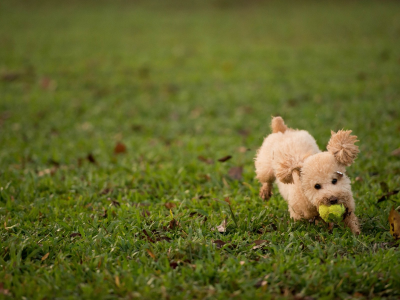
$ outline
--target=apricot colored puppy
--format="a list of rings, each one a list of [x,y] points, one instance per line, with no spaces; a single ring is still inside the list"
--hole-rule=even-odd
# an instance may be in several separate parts
[[[314,139],[307,131],[288,128],[281,117],[273,117],[271,126],[273,133],[266,137],[255,158],[256,176],[262,185],[260,191],[260,196],[267,201],[272,196],[272,184],[276,181],[281,195],[288,203],[290,215],[294,220],[311,219],[318,216],[318,206],[323,205],[343,204],[346,209],[343,219],[345,224],[356,234],[360,233],[357,217],[354,213],[355,209],[355,203],[353,198],[349,179],[345,173],[345,168],[353,163],[359,151],[356,145],[357,137],[352,135],[350,130],[346,131],[331,132],[332,135],[325,152],[320,151]]]

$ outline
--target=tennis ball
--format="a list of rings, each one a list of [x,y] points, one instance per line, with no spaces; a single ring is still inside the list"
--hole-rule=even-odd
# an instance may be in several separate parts
[[[328,206],[324,205],[320,205],[318,209],[320,215],[322,219],[326,222],[334,222],[336,223],[342,220],[342,217],[345,212],[345,207],[341,204],[337,204],[335,205]]]

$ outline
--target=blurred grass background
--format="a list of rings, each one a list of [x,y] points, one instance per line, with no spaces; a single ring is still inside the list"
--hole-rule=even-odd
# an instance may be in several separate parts
[[[274,279],[268,282],[270,295],[307,295],[345,298],[357,291],[363,296],[398,297],[398,251],[391,247],[391,235],[385,231],[389,209],[400,204],[397,195],[377,206],[376,200],[382,193],[400,188],[400,160],[389,153],[400,146],[400,5],[398,1],[238,1],[169,1],[1,1],[0,6],[0,147],[1,222],[12,229],[2,231],[2,273],[4,287],[14,296],[107,297],[126,296],[135,289],[141,297],[165,296],[159,288],[165,285],[171,297],[191,297],[200,291],[210,297],[226,297],[240,290],[242,297],[264,297],[266,291],[254,288],[253,283],[269,273]],[[281,115],[290,127],[307,129],[324,150],[331,130],[350,129],[359,137],[361,154],[348,173],[353,179],[357,210],[364,226],[361,242],[340,227],[333,237],[324,229],[301,223],[287,225],[258,237],[247,236],[248,208],[261,215],[254,226],[289,218],[286,205],[277,193],[272,202],[264,203],[257,196],[258,183],[254,179],[253,156],[268,132],[271,115]],[[161,280],[156,273],[159,268],[145,252],[149,244],[136,235],[143,229],[161,226],[170,213],[161,205],[167,201],[176,201],[182,225],[192,229],[195,238],[206,236],[208,241],[222,237],[210,230],[222,221],[220,207],[211,201],[200,202],[191,199],[201,196],[222,198],[230,196],[243,229],[221,238],[229,240],[256,239],[274,240],[280,256],[271,248],[269,257],[246,248],[230,254],[209,248],[197,254],[197,262],[218,272],[191,277],[190,271],[163,270],[169,279]],[[57,241],[59,228],[66,236],[79,230],[87,237],[98,234],[86,223],[107,209],[116,213],[108,215],[108,239],[116,241],[124,234],[130,235],[132,245],[108,254],[111,262],[97,276],[95,268],[85,262],[89,279],[72,268],[64,272],[50,269],[52,263],[62,261],[77,268],[81,260],[74,253],[92,248],[89,238],[78,245]],[[328,241],[330,251],[292,253],[285,258],[287,246],[302,242],[293,235],[308,236],[310,246],[320,234]],[[184,221],[191,209],[200,209],[209,213],[208,223],[200,225]],[[331,266],[329,270],[306,263],[303,256],[320,257],[325,261],[334,261],[347,271]],[[234,156],[228,163],[207,165],[197,159],[199,155],[215,160],[225,155]],[[230,181],[227,171],[234,166],[244,166],[243,180]],[[112,248],[96,249],[86,254],[94,265]],[[142,219],[133,203],[149,203],[150,221]],[[355,266],[335,256],[337,252],[349,253],[362,262]],[[238,272],[236,258],[253,260],[255,255],[260,260]],[[114,278],[118,272],[126,277],[124,290],[111,279],[102,284],[105,277]],[[127,154],[116,156],[112,152],[117,141],[127,146]],[[227,285],[218,283],[222,264],[227,264]],[[172,245],[181,251],[188,248],[177,234]],[[309,285],[308,276],[329,285],[327,289]],[[49,264],[39,270],[37,264],[49,250]],[[354,279],[342,284],[342,272],[354,272]],[[116,231],[116,221],[129,227],[129,234]],[[160,256],[170,259],[167,243],[159,249]],[[81,163],[90,152],[98,164]],[[289,260],[294,264],[281,269],[272,266],[279,260],[284,267]],[[182,294],[178,287],[188,283],[188,294]],[[107,198],[117,199],[122,207],[114,207]],[[140,257],[141,263],[126,259],[126,255]],[[57,280],[69,287],[62,291],[57,288]],[[121,259],[127,264],[121,270],[115,267]],[[59,251],[72,254],[63,258],[56,258]],[[379,266],[368,265],[373,260],[383,261]],[[385,243],[380,252],[370,250]],[[42,283],[38,274],[48,274]],[[363,269],[372,274],[366,280]],[[26,246],[16,250],[23,240]],[[357,250],[348,250],[353,242]],[[110,189],[109,196],[101,192]],[[218,291],[215,295],[209,285]]]

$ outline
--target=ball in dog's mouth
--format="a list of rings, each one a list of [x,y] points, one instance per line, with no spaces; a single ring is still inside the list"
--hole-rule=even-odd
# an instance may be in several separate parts
[[[343,204],[336,204],[328,206],[324,205],[320,205],[318,209],[320,215],[322,219],[326,222],[334,222],[336,223],[342,220],[342,216],[343,216],[346,210]]]

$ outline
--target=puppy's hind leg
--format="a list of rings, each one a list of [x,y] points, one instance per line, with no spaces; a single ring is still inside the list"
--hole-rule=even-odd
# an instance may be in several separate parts
[[[265,200],[269,200],[272,195],[273,183],[275,179],[274,173],[272,168],[264,168],[263,170],[264,172],[259,173],[257,177],[262,185],[259,193],[260,197]]]
[[[268,183],[263,183],[260,189],[259,196],[264,200],[269,200],[272,195],[272,183],[270,182],[266,182]]]

